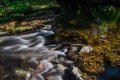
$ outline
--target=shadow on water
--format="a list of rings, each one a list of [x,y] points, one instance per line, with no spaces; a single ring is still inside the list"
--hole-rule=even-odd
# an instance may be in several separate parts
[[[97,80],[120,80],[120,67],[107,67],[103,73],[97,76]]]

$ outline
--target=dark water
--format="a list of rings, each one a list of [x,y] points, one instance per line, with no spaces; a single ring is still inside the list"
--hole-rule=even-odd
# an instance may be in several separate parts
[[[104,72],[97,77],[97,80],[120,80],[120,67],[107,67]]]
[[[46,37],[49,35],[54,34],[54,32],[49,30],[41,30],[38,32],[23,35],[19,35],[7,36],[0,37],[1,40],[0,45],[0,57],[5,58],[7,61],[7,58],[18,59],[26,61],[28,63],[33,63],[33,66],[35,63],[36,68],[32,71],[21,69],[20,70],[26,74],[25,79],[26,80],[60,80],[82,80],[80,72],[78,68],[73,65],[73,61],[68,60],[65,53],[69,49],[55,50],[51,50],[52,45],[53,46],[58,46],[54,44],[45,45],[46,41]],[[12,79],[14,78],[10,76],[8,77],[0,77],[0,80],[23,80],[21,79]],[[67,66],[66,65],[70,65],[71,66],[70,68]],[[0,75],[4,73],[0,72]],[[39,65],[41,66],[39,70]],[[7,71],[12,72],[8,70],[5,71]],[[12,65],[7,65],[10,66]],[[64,65],[62,64],[66,64]],[[7,74],[9,74],[8,72]],[[14,72],[13,74],[15,74]],[[70,79],[69,77],[70,75]]]

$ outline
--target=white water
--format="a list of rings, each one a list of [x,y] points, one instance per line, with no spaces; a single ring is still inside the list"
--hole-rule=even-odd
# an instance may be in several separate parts
[[[68,60],[65,53],[66,53],[68,49],[66,48],[59,50],[53,50],[55,51],[50,50],[50,48],[58,45],[52,45],[54,44],[49,45],[45,45],[46,39],[45,41],[45,37],[49,35],[54,34],[54,32],[53,31],[41,30],[39,32],[31,33],[32,34],[20,35],[9,36],[1,37],[0,40],[1,40],[0,45],[0,56],[3,56],[9,58],[17,58],[25,60],[29,62],[35,63],[35,65],[37,65],[42,64],[42,68],[37,70],[38,71],[34,73],[29,71],[25,71],[27,72],[26,74],[30,73],[29,74],[28,78],[26,75],[26,80],[58,80],[64,80],[63,77],[63,75],[68,74],[64,72],[67,68],[69,71],[69,67],[68,67],[62,64],[70,65],[69,66],[73,67],[72,73],[78,77],[74,80],[82,80],[81,75],[78,69],[74,66],[73,65],[73,61]],[[48,76],[45,75],[48,74]],[[62,66],[57,66],[60,65]],[[60,56],[62,57],[59,57]]]

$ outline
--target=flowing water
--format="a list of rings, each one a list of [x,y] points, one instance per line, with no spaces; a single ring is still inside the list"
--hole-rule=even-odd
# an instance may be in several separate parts
[[[45,44],[46,41],[45,36],[46,38],[49,34],[50,35],[54,34],[54,32],[49,30],[40,30],[40,31],[33,33],[22,35],[5,36],[0,38],[0,56],[4,57],[5,58],[15,58],[23,60],[28,62],[29,63],[35,63],[33,64],[37,66],[36,67],[34,71],[28,71],[22,70],[22,72],[26,74],[25,79],[26,80],[60,80],[82,80],[81,76],[80,71],[77,67],[73,66],[73,61],[68,60],[66,57],[68,55],[64,54],[66,53],[68,49],[66,48],[65,48],[58,50],[53,50],[51,49],[59,45],[54,44],[46,45]],[[1,79],[3,79],[2,77]]]
[[[34,71],[31,71],[21,70],[26,74],[25,79],[26,80],[63,80],[85,80],[81,77],[82,75],[79,69],[75,66],[74,65],[74,61],[67,59],[67,55],[68,47],[64,47],[56,50],[57,49],[53,49],[61,44],[52,44],[46,45],[46,37],[50,35],[54,34],[54,32],[50,30],[42,30],[42,29],[36,32],[23,35],[22,35],[4,36],[0,37],[0,56],[7,58],[15,58],[27,61],[29,63],[34,63],[34,64],[36,67]],[[116,80],[120,78],[120,69],[119,67],[115,67],[111,68],[112,67],[107,67],[104,72],[97,76],[97,80]],[[87,46],[83,45],[85,46],[81,48],[80,53],[88,53],[94,49],[90,46]],[[107,29],[104,29],[100,27],[100,32],[100,36],[103,40],[104,39],[107,37],[104,35],[104,31],[105,33]],[[93,29],[93,34],[95,35],[98,33],[96,29]],[[77,50],[77,48],[75,47],[73,47],[73,50]],[[47,41],[49,41],[48,39]],[[2,80],[2,78],[0,79]]]

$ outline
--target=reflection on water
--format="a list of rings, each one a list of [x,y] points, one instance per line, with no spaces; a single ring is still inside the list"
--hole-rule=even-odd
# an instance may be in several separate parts
[[[107,67],[104,72],[97,77],[97,80],[120,80],[120,67]]]

